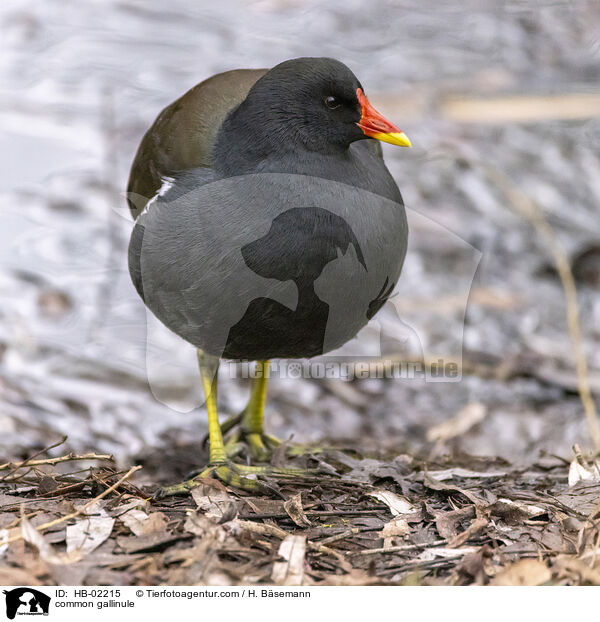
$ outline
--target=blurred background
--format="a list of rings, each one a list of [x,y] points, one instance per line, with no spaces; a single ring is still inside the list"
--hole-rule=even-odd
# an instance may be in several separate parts
[[[405,2],[389,0],[272,0],[207,3],[173,0],[4,0],[0,6],[0,173],[0,454],[2,460],[24,456],[67,435],[67,450],[113,452],[120,462],[168,463],[182,473],[202,459],[198,445],[206,431],[205,412],[192,406],[199,384],[191,347],[175,338],[154,336],[156,327],[130,283],[125,256],[132,223],[123,198],[129,169],[139,141],[160,110],[198,82],[215,73],[238,67],[268,67],[297,56],[332,56],[346,63],[358,75],[374,105],[406,132],[414,145],[410,151],[384,146],[386,161],[404,196],[411,228],[410,247],[398,293],[361,337],[361,344],[377,343],[388,319],[399,315],[407,329],[404,337],[382,347],[397,358],[419,356],[459,359],[463,368],[460,381],[437,383],[414,379],[319,380],[274,378],[266,408],[267,430],[279,436],[396,452],[467,452],[526,462],[545,452],[568,457],[572,444],[592,445],[577,389],[574,355],[565,320],[566,298],[548,246],[498,181],[499,177],[539,205],[569,257],[578,289],[582,331],[592,390],[600,391],[600,6],[595,0],[516,2]],[[249,383],[223,376],[219,397],[221,419],[242,410]]]

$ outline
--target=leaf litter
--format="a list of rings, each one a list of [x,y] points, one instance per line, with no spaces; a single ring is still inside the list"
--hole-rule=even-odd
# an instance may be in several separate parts
[[[512,465],[500,459],[485,459],[461,454],[450,457],[368,456],[326,450],[297,460],[325,465],[325,474],[278,483],[278,498],[243,492],[208,478],[188,495],[157,499],[153,495],[161,481],[160,473],[152,474],[157,481],[149,481],[143,470],[131,481],[136,469],[118,471],[109,456],[99,456],[94,467],[72,470],[71,460],[26,461],[10,466],[10,477],[0,481],[0,580],[7,584],[166,584],[197,584],[364,585],[368,584],[411,585],[499,585],[600,584],[600,484],[595,477],[573,477],[574,463],[584,472],[595,473],[596,464],[585,460],[577,449],[572,463],[546,456],[529,465]]]

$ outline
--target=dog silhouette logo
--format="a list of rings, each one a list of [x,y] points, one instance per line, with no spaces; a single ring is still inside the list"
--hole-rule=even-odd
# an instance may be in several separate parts
[[[323,208],[317,207],[296,207],[281,213],[273,219],[269,231],[262,237],[243,246],[241,252],[245,264],[253,272],[263,278],[294,282],[297,289],[297,301],[294,310],[269,297],[257,297],[250,302],[243,317],[230,330],[224,352],[225,358],[238,359],[266,359],[284,357],[310,357],[323,353],[330,306],[315,292],[315,284],[326,266],[348,251],[351,244],[355,249],[357,266],[352,267],[366,272],[367,268],[360,244],[350,225],[341,217]],[[270,347],[265,347],[265,335],[269,335]],[[291,244],[289,231],[294,231],[294,240]]]
[[[6,614],[9,620],[13,620],[16,615],[48,615],[51,598],[47,595],[40,591],[29,587],[20,587],[9,591],[4,590],[6,602]]]

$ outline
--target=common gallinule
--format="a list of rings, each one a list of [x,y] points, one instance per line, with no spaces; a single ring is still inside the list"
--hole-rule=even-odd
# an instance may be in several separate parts
[[[269,70],[235,70],[216,75],[196,86],[161,112],[142,140],[132,166],[128,188],[128,203],[136,220],[129,247],[129,270],[136,288],[146,305],[167,327],[197,347],[209,421],[210,460],[206,471],[234,485],[256,490],[259,475],[290,476],[295,470],[237,464],[232,459],[244,445],[254,460],[265,461],[278,441],[262,431],[268,359],[311,357],[335,349],[351,339],[384,304],[400,274],[407,246],[407,225],[401,194],[383,160],[379,141],[410,147],[408,137],[373,108],[354,74],[341,61],[325,58],[301,58],[286,61]],[[221,428],[216,411],[216,373],[220,358],[256,361],[257,372],[246,409]],[[195,478],[166,491],[183,492],[197,483]],[[222,434],[237,426],[226,445]]]

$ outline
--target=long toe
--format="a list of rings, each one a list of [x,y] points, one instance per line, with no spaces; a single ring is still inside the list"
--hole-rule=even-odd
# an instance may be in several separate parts
[[[160,498],[168,496],[188,494],[192,489],[201,485],[206,477],[213,477],[232,487],[255,493],[279,495],[277,488],[278,482],[296,482],[300,484],[309,484],[315,482],[319,474],[318,470],[310,469],[263,466],[250,466],[237,463],[227,459],[227,461],[209,466],[197,476],[180,483],[162,488],[155,494],[155,498]]]

